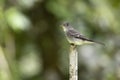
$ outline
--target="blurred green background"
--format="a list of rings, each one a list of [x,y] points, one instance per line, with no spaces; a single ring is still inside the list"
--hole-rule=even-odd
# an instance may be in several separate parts
[[[79,80],[120,80],[120,0],[0,0],[0,80],[69,80],[69,44],[66,39],[62,30],[59,26],[60,22],[66,21],[70,22],[74,27],[76,29],[82,34],[91,39],[105,43],[105,47],[98,44],[88,44],[78,47],[79,57]]]

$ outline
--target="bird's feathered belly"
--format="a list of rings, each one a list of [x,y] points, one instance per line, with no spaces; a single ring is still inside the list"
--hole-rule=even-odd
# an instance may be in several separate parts
[[[94,42],[91,42],[77,38],[75,38],[72,36],[66,36],[68,41],[70,41],[68,42],[76,45],[79,45],[92,43]]]

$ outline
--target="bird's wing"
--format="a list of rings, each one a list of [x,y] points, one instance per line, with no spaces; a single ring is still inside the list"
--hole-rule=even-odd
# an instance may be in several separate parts
[[[78,31],[72,29],[70,30],[69,30],[67,34],[70,36],[74,36],[72,37],[80,39],[84,41],[88,41],[98,43],[104,45],[103,43],[92,40],[85,37],[78,32]]]
[[[86,38],[77,31],[72,29],[73,30],[69,30],[67,34],[70,36],[73,36],[74,38],[78,38],[83,40],[90,41],[90,40]]]

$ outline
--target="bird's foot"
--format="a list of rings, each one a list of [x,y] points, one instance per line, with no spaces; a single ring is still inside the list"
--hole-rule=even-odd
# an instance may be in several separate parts
[[[74,49],[77,47],[74,43],[70,43],[71,47]]]

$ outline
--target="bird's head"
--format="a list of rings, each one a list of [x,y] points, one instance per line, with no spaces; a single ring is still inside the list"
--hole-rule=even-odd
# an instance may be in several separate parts
[[[69,29],[70,25],[70,23],[66,22],[65,22],[60,25],[63,29],[65,31]]]

